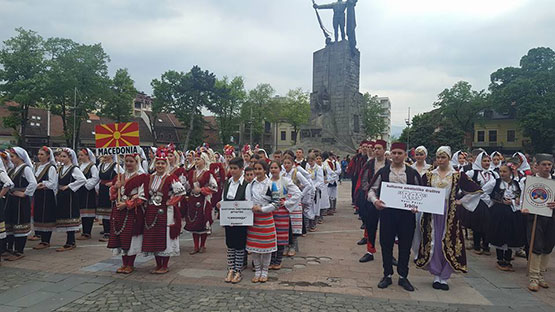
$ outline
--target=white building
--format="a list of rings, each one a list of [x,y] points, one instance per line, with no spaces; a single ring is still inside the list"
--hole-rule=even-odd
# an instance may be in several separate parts
[[[391,135],[391,102],[389,98],[387,97],[378,97],[378,100],[384,110],[384,114],[382,116],[386,122],[386,126],[380,138],[390,143]]]

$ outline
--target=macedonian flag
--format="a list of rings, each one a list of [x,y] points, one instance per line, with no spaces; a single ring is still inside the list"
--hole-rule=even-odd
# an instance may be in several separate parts
[[[124,123],[102,124],[95,126],[95,132],[96,148],[118,147],[129,146],[140,146],[139,131],[139,126],[137,122],[126,122]]]

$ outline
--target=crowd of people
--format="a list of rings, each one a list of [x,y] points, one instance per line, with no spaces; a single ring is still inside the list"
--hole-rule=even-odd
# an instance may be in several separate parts
[[[192,233],[194,245],[190,255],[206,252],[206,242],[223,201],[249,201],[253,203],[253,224],[248,226],[225,226],[228,271],[224,282],[239,283],[250,256],[255,274],[252,283],[267,282],[269,270],[280,270],[283,256],[294,256],[298,250],[298,239],[308,232],[317,231],[325,216],[332,216],[336,212],[337,186],[342,169],[339,160],[333,153],[309,149],[307,157],[302,149],[274,152],[271,159],[263,148],[247,146],[240,150],[226,145],[222,154],[215,152],[207,145],[183,153],[172,145],[148,148],[148,158],[143,149],[138,149],[139,153],[119,156],[102,156],[98,160],[90,149],[51,148],[42,146],[33,162],[24,148],[16,147],[1,152],[0,173],[0,258],[10,261],[18,261],[25,256],[24,250],[28,240],[39,241],[32,249],[39,251],[50,247],[53,232],[65,233],[67,241],[55,251],[66,252],[76,249],[76,241],[93,239],[92,229],[96,219],[102,224],[99,240],[106,243],[115,255],[121,255],[122,264],[116,273],[129,274],[135,270],[134,262],[137,255],[154,256],[156,264],[150,273],[161,274],[169,272],[169,258],[180,254],[179,236],[185,231]]]
[[[454,272],[468,272],[466,249],[471,249],[476,255],[490,255],[493,248],[496,255],[498,269],[505,272],[514,271],[511,261],[518,255],[528,259],[529,290],[534,291],[549,287],[544,277],[555,242],[555,216],[532,215],[528,209],[522,207],[526,178],[532,175],[546,179],[555,179],[553,172],[553,154],[536,154],[533,158],[520,152],[505,156],[498,152],[488,153],[482,149],[476,149],[468,153],[461,151],[452,152],[448,145],[438,148],[432,161],[427,149],[422,145],[407,153],[407,146],[403,143],[393,143],[388,151],[384,140],[370,141],[366,140],[361,143],[356,155],[351,159],[347,171],[352,180],[352,200],[356,214],[360,215],[364,236],[357,244],[366,246],[367,251],[359,261],[364,262],[372,261],[376,252],[376,235],[379,227],[379,240],[383,263],[383,277],[378,284],[378,288],[386,288],[392,284],[393,266],[396,265],[399,276],[398,284],[407,291],[415,291],[408,279],[409,263],[412,259],[418,267],[429,271],[433,278],[432,288],[440,290],[449,290],[448,280]],[[444,215],[389,208],[380,197],[381,182],[387,182],[426,186],[445,189]],[[394,243],[398,245],[398,258],[393,255]],[[555,209],[555,202],[546,202],[547,208]],[[472,243],[465,245],[465,239]]]

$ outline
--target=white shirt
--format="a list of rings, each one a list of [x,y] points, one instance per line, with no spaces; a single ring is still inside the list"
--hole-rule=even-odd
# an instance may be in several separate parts
[[[15,168],[13,172],[16,173],[23,166],[27,166],[23,169],[22,176],[27,180],[28,184],[28,185],[23,193],[27,196],[32,196],[34,193],[36,189],[37,185],[36,179],[31,168],[24,163],[23,163],[21,164]]]
[[[48,169],[48,172],[46,173],[48,178],[42,181],[41,183],[47,188],[54,191],[56,193],[58,189],[58,181],[56,167],[57,166],[53,165]],[[46,166],[50,164],[51,163],[46,163],[44,164],[39,164],[36,168],[34,173],[36,178],[38,178]]]
[[[246,196],[247,200],[252,201],[254,205],[259,205],[264,213],[270,212],[276,209],[276,206],[273,206],[271,196],[267,195],[271,182],[267,176],[263,181],[259,181],[255,178],[247,187],[246,192]]]
[[[74,181],[69,184],[68,186],[71,191],[75,192],[81,188],[85,183],[86,179],[84,175],[81,170],[77,167],[72,171],[72,176],[74,180]],[[69,169],[74,166],[71,164],[67,165],[63,165],[63,166],[60,170],[60,175],[66,175]]]
[[[242,175],[236,182],[233,178],[233,177],[228,180],[229,187],[228,188],[226,199],[231,200],[233,200],[235,197],[239,186],[243,183],[244,179]]]
[[[94,189],[99,182],[99,173],[97,167],[93,164],[90,169],[91,177],[87,179],[86,178],[85,186],[87,190],[91,190]],[[82,173],[90,163],[91,162],[87,163],[81,163],[79,167],[81,171]]]

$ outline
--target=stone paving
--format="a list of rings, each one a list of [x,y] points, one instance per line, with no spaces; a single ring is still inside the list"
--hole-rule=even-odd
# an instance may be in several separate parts
[[[170,274],[154,275],[147,273],[154,264],[152,257],[137,257],[137,271],[129,275],[120,275],[113,272],[121,264],[119,257],[113,257],[105,244],[95,240],[79,241],[77,250],[57,254],[53,248],[37,251],[31,249],[37,242],[29,242],[25,258],[16,262],[2,262],[0,269],[0,311],[143,311],[147,310],[160,311],[196,310],[203,311],[248,311],[263,308],[270,311],[288,309],[296,311],[421,311],[471,311],[518,310],[552,311],[555,304],[555,292],[550,289],[531,294],[526,288],[526,260],[518,258],[514,261],[515,273],[501,272],[495,268],[495,256],[468,255],[470,273],[453,275],[450,292],[431,289],[432,278],[427,272],[411,266],[409,277],[416,289],[413,293],[406,292],[396,285],[397,277],[393,276],[394,284],[385,290],[375,287],[382,276],[381,255],[376,253],[376,261],[360,264],[357,259],[364,254],[365,247],[354,244],[361,236],[360,224],[349,205],[349,182],[340,186],[339,214],[329,217],[319,230],[300,239],[300,250],[297,256],[285,259],[281,271],[271,271],[269,283],[253,284],[249,282],[253,274],[249,267],[244,273],[244,281],[232,286],[223,282],[225,274],[225,246],[222,229],[215,225],[207,244],[208,250],[205,254],[188,255],[192,245],[190,234],[184,233],[181,238],[182,255],[170,260]],[[555,286],[555,266],[552,262],[546,277],[551,284]],[[55,233],[53,245],[63,244],[63,236]],[[95,226],[94,233],[96,239],[101,227]]]

